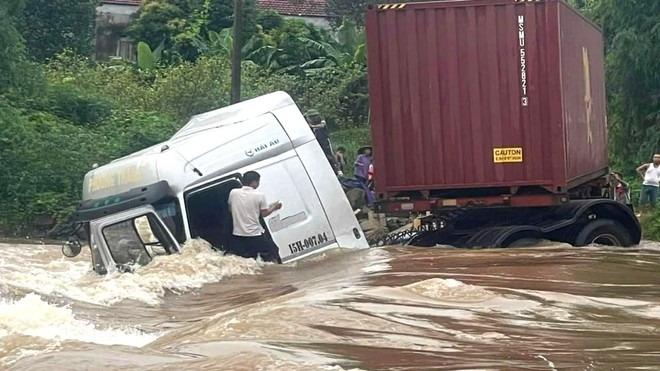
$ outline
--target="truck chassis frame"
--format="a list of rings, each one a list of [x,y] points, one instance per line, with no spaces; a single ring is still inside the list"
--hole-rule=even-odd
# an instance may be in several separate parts
[[[513,202],[495,203],[495,198],[481,202],[471,202],[465,199],[452,201],[453,207],[442,206],[434,208],[430,205],[447,205],[445,200],[434,200],[396,201],[398,206],[392,207],[400,210],[401,202],[413,203],[416,212],[426,212],[427,215],[419,218],[419,225],[413,228],[391,233],[379,241],[378,245],[395,245],[399,244],[426,247],[446,245],[462,248],[489,248],[522,246],[544,240],[563,242],[576,246],[588,245],[592,243],[617,246],[630,246],[638,244],[641,240],[641,227],[631,207],[606,198],[598,198],[570,200],[564,195],[514,196],[508,199]],[[377,212],[392,206],[391,201],[378,203]]]

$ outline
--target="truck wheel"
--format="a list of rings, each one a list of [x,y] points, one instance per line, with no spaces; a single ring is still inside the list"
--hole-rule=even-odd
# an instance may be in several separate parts
[[[588,223],[579,233],[575,241],[575,246],[583,246],[591,244],[598,244],[610,246],[616,246],[627,247],[634,244],[632,238],[624,226],[615,220],[607,219],[599,219]]]

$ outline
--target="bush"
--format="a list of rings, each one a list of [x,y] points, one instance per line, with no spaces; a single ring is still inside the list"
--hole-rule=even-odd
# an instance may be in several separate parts
[[[227,58],[215,57],[203,57],[194,62],[187,62],[174,66],[160,69],[155,73],[138,70],[130,65],[113,66],[95,63],[85,58],[63,54],[50,64],[47,73],[48,80],[55,85],[65,83],[74,84],[89,95],[112,103],[117,107],[140,110],[160,112],[169,116],[183,125],[192,115],[227,105],[229,100],[230,66]]]
[[[650,212],[645,213],[639,218],[643,233],[643,239],[648,240],[660,241],[660,209],[657,209]]]
[[[40,107],[43,111],[51,113],[79,125],[93,125],[98,123],[108,117],[111,113],[113,107],[108,101],[101,99],[91,92],[82,89],[74,84],[65,82],[50,85],[47,90],[47,95],[42,107]]]
[[[98,158],[94,160],[100,165],[112,159],[124,156],[156,144],[167,140],[177,131],[180,126],[168,116],[160,113],[135,110],[120,110],[113,112],[112,116],[102,123],[95,131],[98,137],[106,141],[107,145],[103,153],[99,153]]]
[[[14,235],[20,232],[43,231],[69,215],[80,198],[84,174],[91,169],[93,163],[101,164],[164,140],[176,130],[176,125],[170,119],[154,113],[131,111],[115,111],[95,128],[83,127],[47,112],[31,111],[15,108],[5,104],[0,106],[0,166],[3,170],[3,175],[0,179],[0,225],[4,233]]]
[[[229,101],[230,79],[230,64],[225,58],[215,58],[200,58],[194,63],[184,63],[164,70],[158,74],[151,88],[151,106],[144,108],[165,113],[184,124],[193,115],[226,106]]]
[[[256,20],[257,24],[261,25],[264,32],[269,32],[280,27],[284,24],[284,18],[278,13],[272,10],[260,10],[262,11],[257,11],[256,16]]]
[[[3,105],[0,109],[0,165],[4,174],[0,181],[0,219],[5,231],[13,233],[34,227],[35,220],[56,219],[69,212],[75,201],[85,169],[92,164],[83,165],[91,149],[101,149],[101,146],[95,147],[78,146],[82,142],[91,142],[93,134],[87,130],[69,123],[51,114],[40,112],[28,112]]]
[[[166,140],[193,115],[226,106],[229,100],[230,74],[229,62],[225,56],[201,57],[196,61],[143,72],[130,63],[115,65],[98,63],[86,58],[65,53],[57,56],[44,69],[46,85],[44,96],[32,101],[23,99],[20,107],[0,104],[0,165],[6,174],[0,180],[0,228],[11,234],[45,229],[66,217],[80,198],[83,177],[95,162],[102,165],[109,161]],[[365,109],[357,102],[365,72],[357,68],[332,68],[316,76],[293,75],[271,72],[245,61],[242,78],[242,98],[247,99],[280,90],[288,92],[303,111],[317,107],[327,121],[337,123],[329,128],[334,148],[345,146],[350,167],[358,147],[370,143]]]
[[[317,109],[322,117],[333,124],[335,128],[343,129],[364,126],[368,124],[368,105],[366,83],[366,72],[360,67],[335,67],[326,70],[319,74],[308,76],[296,77],[297,83],[291,94],[304,112],[310,109]]]

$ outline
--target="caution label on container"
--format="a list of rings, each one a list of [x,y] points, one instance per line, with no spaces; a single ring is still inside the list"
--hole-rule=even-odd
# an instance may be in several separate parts
[[[518,163],[523,162],[523,152],[522,148],[518,147],[512,148],[493,148],[493,163]]]

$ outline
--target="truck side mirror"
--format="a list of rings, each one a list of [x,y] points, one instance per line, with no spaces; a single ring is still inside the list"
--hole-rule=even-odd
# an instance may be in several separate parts
[[[79,241],[75,240],[70,240],[65,242],[62,246],[62,251],[63,255],[69,258],[71,258],[75,257],[80,254],[80,253],[82,249],[82,245]]]

